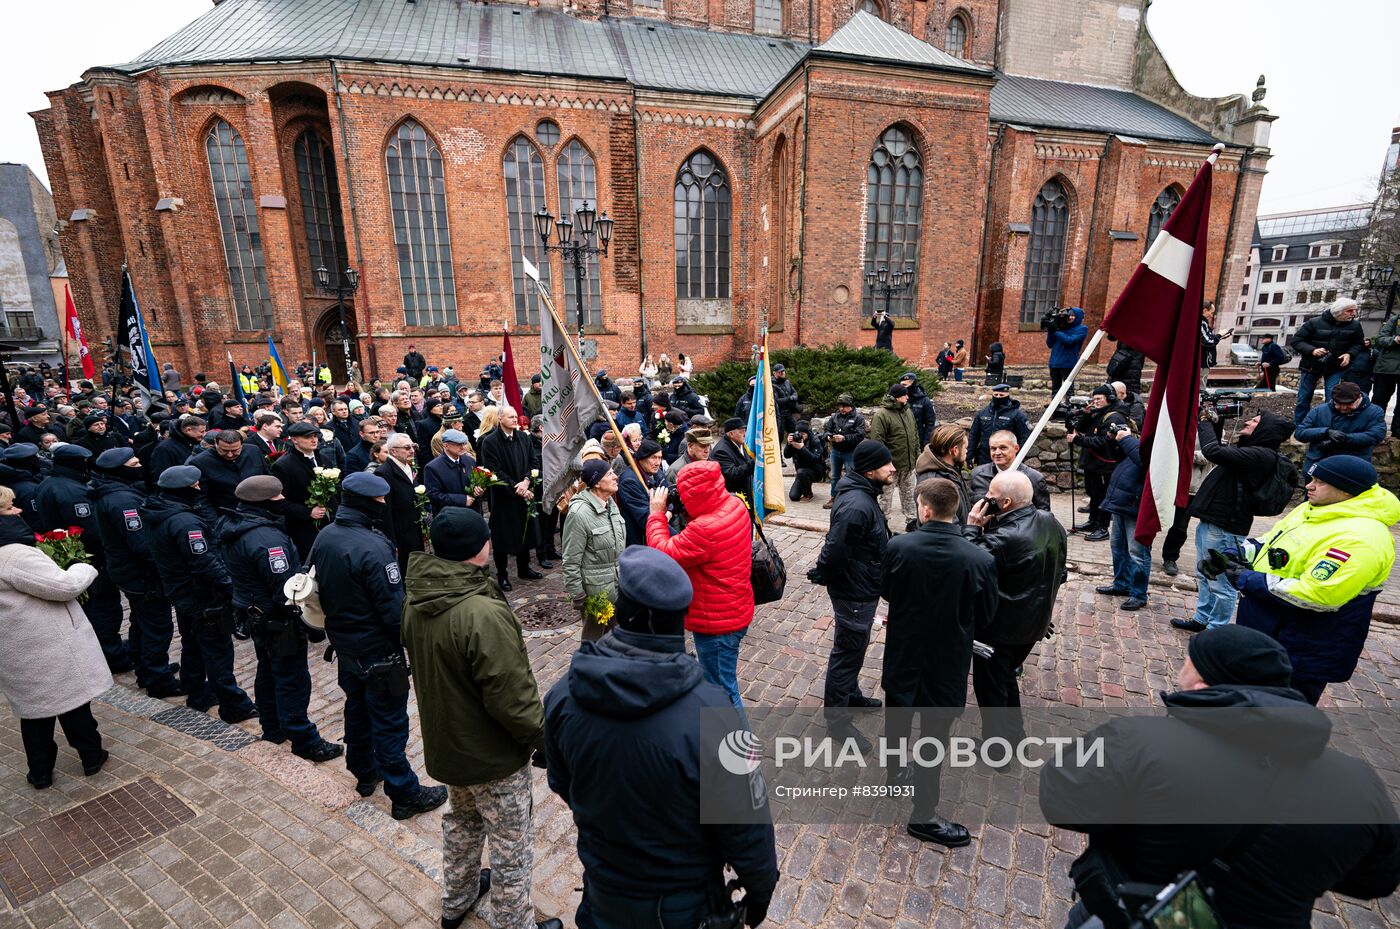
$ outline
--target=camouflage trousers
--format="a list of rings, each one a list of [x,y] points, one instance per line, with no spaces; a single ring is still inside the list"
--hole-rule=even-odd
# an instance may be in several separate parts
[[[535,929],[535,919],[530,893],[533,857],[531,769],[528,763],[515,773],[494,781],[465,787],[449,786],[450,810],[443,815],[443,918],[455,919],[477,904],[483,849],[489,843],[489,864],[491,868],[491,911],[486,920],[491,929]]]

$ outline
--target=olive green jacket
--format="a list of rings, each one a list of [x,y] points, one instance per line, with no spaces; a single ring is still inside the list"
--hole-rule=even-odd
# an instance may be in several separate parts
[[[626,527],[616,498],[602,501],[591,490],[580,490],[572,499],[563,529],[563,567],[565,590],[571,598],[585,597],[599,591],[606,591],[610,600],[617,601],[618,560],[626,542]]]
[[[1397,333],[1397,323],[1400,323],[1400,316],[1391,316],[1382,326],[1373,344],[1379,349],[1379,354],[1373,368],[1373,374],[1400,374],[1400,333]]]
[[[919,432],[914,416],[907,405],[901,404],[894,398],[887,397],[879,410],[874,413],[870,428],[869,438],[882,444],[889,450],[896,468],[900,473],[913,471],[919,452]]]
[[[449,561],[421,551],[409,556],[400,638],[409,655],[420,717],[427,774],[451,786],[470,786],[504,778],[526,765],[533,749],[543,749],[543,711],[539,690],[529,662],[519,623],[486,567]]]

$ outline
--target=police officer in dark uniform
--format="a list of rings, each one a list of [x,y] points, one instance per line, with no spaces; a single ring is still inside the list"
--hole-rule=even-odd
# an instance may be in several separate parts
[[[389,486],[381,477],[363,472],[347,475],[341,486],[341,504],[333,522],[320,532],[308,560],[316,570],[321,604],[326,617],[326,631],[339,660],[338,681],[346,697],[344,713],[347,768],[356,776],[359,795],[369,797],[382,779],[391,801],[394,819],[405,819],[446,803],[447,788],[423,786],[407,760],[409,672],[398,635],[404,593],[403,580],[393,544],[374,527],[382,517]]]
[[[233,586],[233,607],[247,613],[257,657],[255,695],[264,741],[280,744],[290,738],[292,753],[317,763],[343,755],[343,746],[324,740],[307,716],[312,683],[307,663],[308,630],[300,619],[300,612],[286,605],[284,582],[302,569],[295,545],[283,528],[283,486],[276,476],[260,475],[244,479],[234,490],[239,502],[233,515],[222,524],[220,535],[221,552]]]
[[[233,724],[258,716],[257,710],[237,682],[234,671],[232,584],[215,547],[214,515],[199,487],[200,471],[191,465],[178,465],[164,470],[157,482],[159,490],[149,498],[139,514],[149,530],[148,538],[165,592],[174,607],[182,642],[180,678],[187,692],[187,705],[204,713],[217,702],[222,720]]]
[[[138,686],[147,690],[149,696],[159,698],[186,695],[175,674],[179,666],[169,663],[169,650],[173,635],[171,608],[161,585],[139,510],[146,500],[144,471],[132,448],[115,448],[105,451],[97,457],[89,490],[93,503],[98,532],[107,558],[107,566],[113,582],[125,595],[130,607],[129,643]]]
[[[53,473],[41,483],[33,498],[43,532],[78,527],[83,533],[81,540],[93,566],[98,570],[98,577],[88,589],[88,599],[81,606],[97,636],[110,670],[115,674],[132,670],[134,665],[127,646],[121,635],[123,617],[120,595],[109,574],[87,484],[89,465],[92,455],[86,448],[64,443],[53,450]]]
[[[16,505],[22,509],[25,522],[36,532],[40,530],[41,521],[33,502],[35,494],[43,478],[40,469],[39,447],[30,443],[18,443],[0,450],[0,483],[14,492]]]

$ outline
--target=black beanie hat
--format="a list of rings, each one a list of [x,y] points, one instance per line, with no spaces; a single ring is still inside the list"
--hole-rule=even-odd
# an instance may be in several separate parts
[[[1098,395],[1102,395],[1111,401],[1116,400],[1117,396],[1115,389],[1109,385],[1105,384],[1094,388],[1091,394]]]
[[[1208,685],[1243,685],[1289,687],[1293,670],[1286,651],[1278,642],[1263,632],[1233,623],[1200,632],[1191,638],[1188,647],[1188,655],[1200,676]]]
[[[465,561],[476,556],[491,537],[485,521],[477,512],[464,507],[446,507],[433,518],[429,531],[434,552],[437,556],[449,561]]]
[[[857,473],[862,474],[875,470],[892,462],[892,456],[888,448],[879,442],[867,438],[858,443],[853,453],[853,468]]]

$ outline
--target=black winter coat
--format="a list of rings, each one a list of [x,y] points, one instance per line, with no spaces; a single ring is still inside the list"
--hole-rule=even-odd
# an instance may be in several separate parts
[[[985,634],[984,641],[1016,645],[1033,644],[1043,638],[1052,621],[1058,590],[1066,576],[1067,537],[1064,528],[1050,512],[1026,506],[1008,513],[1000,514],[986,532],[971,525],[963,530],[969,539],[988,551],[995,558],[999,597],[995,620]],[[934,598],[925,603],[939,602]]]
[[[374,472],[389,483],[390,489],[386,497],[387,506],[383,518],[377,526],[395,546],[401,574],[406,576],[409,553],[425,550],[413,482],[392,458],[379,465]]]
[[[148,540],[166,596],[179,613],[192,617],[201,617],[204,611],[228,604],[232,599],[232,585],[216,548],[215,515],[203,498],[181,498],[165,491],[149,497],[139,513],[148,530]]]
[[[937,425],[937,418],[935,409],[930,398],[921,385],[916,381],[909,386],[908,401],[908,406],[914,418],[918,430],[920,447],[927,445],[933,432]]]
[[[1280,445],[1292,431],[1292,424],[1283,416],[1265,410],[1261,415],[1261,422],[1249,436],[1239,436],[1234,446],[1221,445],[1214,425],[1204,420],[1198,426],[1197,446],[1202,455],[1215,466],[1203,479],[1192,500],[1189,510],[1190,515],[1241,537],[1250,536],[1253,517],[1245,504],[1246,490],[1274,473]]]
[[[895,326],[893,319],[887,316],[883,320],[877,315],[871,317],[871,324],[876,334],[874,348],[893,352],[892,337]]]
[[[881,594],[890,603],[881,683],[889,706],[964,708],[974,638],[988,626],[996,612],[998,585],[995,560],[985,551],[962,537],[956,524],[931,521],[892,540],[887,547]]]
[[[737,446],[726,436],[722,436],[712,445],[709,459],[719,464],[724,480],[726,490],[731,493],[739,493],[752,494],[751,486],[754,468],[754,463],[745,450]]]
[[[172,429],[170,436],[157,444],[151,454],[149,464],[147,468],[148,482],[154,487],[159,476],[170,467],[185,464],[199,449],[199,443]]]
[[[245,478],[269,473],[265,457],[252,445],[246,443],[241,447],[239,457],[232,461],[222,458],[215,448],[197,454],[189,463],[201,472],[200,486],[217,513],[231,513],[237,506],[236,487]]]
[[[144,480],[139,470],[123,469],[132,472],[132,481],[121,480],[125,473],[115,477],[97,475],[89,484],[89,495],[93,502],[98,533],[103,547],[109,576],[116,586],[129,594],[162,593],[148,530],[139,512],[146,499]],[[154,585],[154,591],[149,591],[149,585]]]
[[[41,520],[34,503],[34,497],[42,479],[38,469],[38,459],[35,455],[28,460],[34,463],[33,470],[13,464],[0,463],[0,486],[4,486],[13,491],[15,498],[14,503],[21,508],[24,520],[35,532],[40,531]]]
[[[532,439],[522,430],[515,430],[507,440],[505,431],[497,427],[481,439],[481,464],[509,486],[491,488],[488,492],[490,510],[489,519],[493,552],[516,554],[528,552],[538,545],[538,519],[527,519],[527,505],[525,500],[515,493],[514,485],[529,477],[532,466]]]
[[[326,616],[326,631],[332,645],[337,651],[359,658],[372,660],[400,652],[399,629],[404,595],[403,578],[392,543],[380,532],[373,528],[373,520],[367,513],[343,505],[331,524],[322,530],[308,560],[316,569],[321,603]]]
[[[989,378],[998,379],[1003,378],[1006,357],[1002,342],[992,342],[988,349],[986,361],[986,373]]]
[[[772,381],[775,412],[779,417],[796,415],[799,401],[797,389],[793,383],[785,377],[781,378],[774,377]]]
[[[1024,444],[1030,433],[1028,420],[1018,401],[1010,398],[1000,402],[995,398],[974,416],[969,435],[969,465],[990,464],[989,440],[996,431],[1009,430],[1016,435],[1018,444]]]
[[[836,483],[829,527],[815,566],[833,598],[854,601],[874,601],[880,596],[885,553],[890,536],[886,519],[879,503],[879,488],[863,475],[850,470]]]
[[[1129,391],[1135,394],[1142,393],[1141,377],[1145,359],[1143,354],[1120,343],[1107,364],[1106,373],[1108,381],[1122,381]]]
[[[1389,896],[1400,881],[1400,827],[1385,788],[1368,763],[1329,748],[1331,722],[1291,689],[1225,685],[1164,695],[1167,717],[1125,717],[1108,722],[1088,734],[1105,738],[1104,766],[1045,765],[1040,778],[1040,803],[1049,823],[1088,834],[1090,852],[1108,855],[1131,880],[1163,886],[1188,869],[1215,874],[1211,860],[1228,851],[1229,869],[1211,882],[1223,923],[1234,929],[1308,929],[1315,900],[1330,890],[1362,900]],[[1322,822],[1348,822],[1354,825],[1227,825],[1240,810],[1257,810],[1264,796],[1272,796],[1283,815],[1306,815],[1324,800],[1338,815]],[[1247,713],[1256,721],[1252,727],[1228,724]],[[1198,789],[1203,781],[1214,785],[1209,792]]]
[[[826,444],[829,449],[842,453],[851,454],[860,440],[868,435],[869,427],[862,415],[853,409],[849,415],[842,414],[839,410],[825,421],[823,430],[826,437]],[[832,440],[835,435],[842,435],[844,440],[838,443]]]
[[[1118,425],[1127,425],[1128,419],[1120,405],[1114,403],[1099,409],[1089,408],[1076,422],[1074,430],[1077,434],[1073,444],[1080,448],[1080,465],[1085,473],[1106,475],[1111,473],[1124,456],[1116,440],[1112,437]]]
[[[672,391],[670,402],[672,406],[686,413],[688,417],[705,414],[704,405],[699,396],[688,383],[683,383]]]
[[[43,532],[78,526],[83,532],[83,547],[91,554],[100,556],[102,548],[93,507],[87,484],[87,474],[82,470],[71,468],[63,464],[55,464],[53,471],[39,486],[35,493],[34,503]]]
[[[1145,478],[1145,474],[1139,451],[1139,441],[1136,436],[1128,435],[1118,442],[1125,457],[1111,475],[1101,507],[1106,512],[1118,514],[1135,521],[1138,515]]]
[[[284,496],[286,500],[284,508],[285,529],[295,545],[299,558],[303,560],[307,556],[319,530],[311,515],[311,510],[307,503],[310,486],[314,478],[314,468],[319,465],[293,448],[272,464],[271,473],[282,482]]]
[[[1303,323],[1294,334],[1289,344],[1299,359],[1300,370],[1329,373],[1341,370],[1340,357],[1345,354],[1354,356],[1364,349],[1364,333],[1358,319],[1341,324],[1327,310]],[[1325,348],[1329,353],[1319,358],[1311,353],[1318,348]]]
[[[545,749],[549,787],[570,807],[578,831],[577,850],[589,886],[602,893],[639,897],[704,889],[719,878],[725,864],[732,866],[751,901],[766,910],[778,878],[774,833],[764,808],[753,812],[749,799],[749,779],[730,775],[701,762],[700,721],[703,711],[716,712],[731,705],[721,689],[705,681],[697,660],[686,653],[683,636],[651,636],[618,629],[596,642],[585,642],[573,656],[568,672],[544,697]],[[699,800],[703,789],[714,801],[746,810],[750,825],[702,825]],[[717,772],[708,782],[702,773]]]
[[[219,534],[222,556],[232,584],[234,606],[241,609],[255,607],[267,616],[286,616],[286,597],[283,591],[286,580],[301,570],[302,563],[291,538],[283,529],[282,519],[263,507],[240,502],[234,513],[220,523]]]

